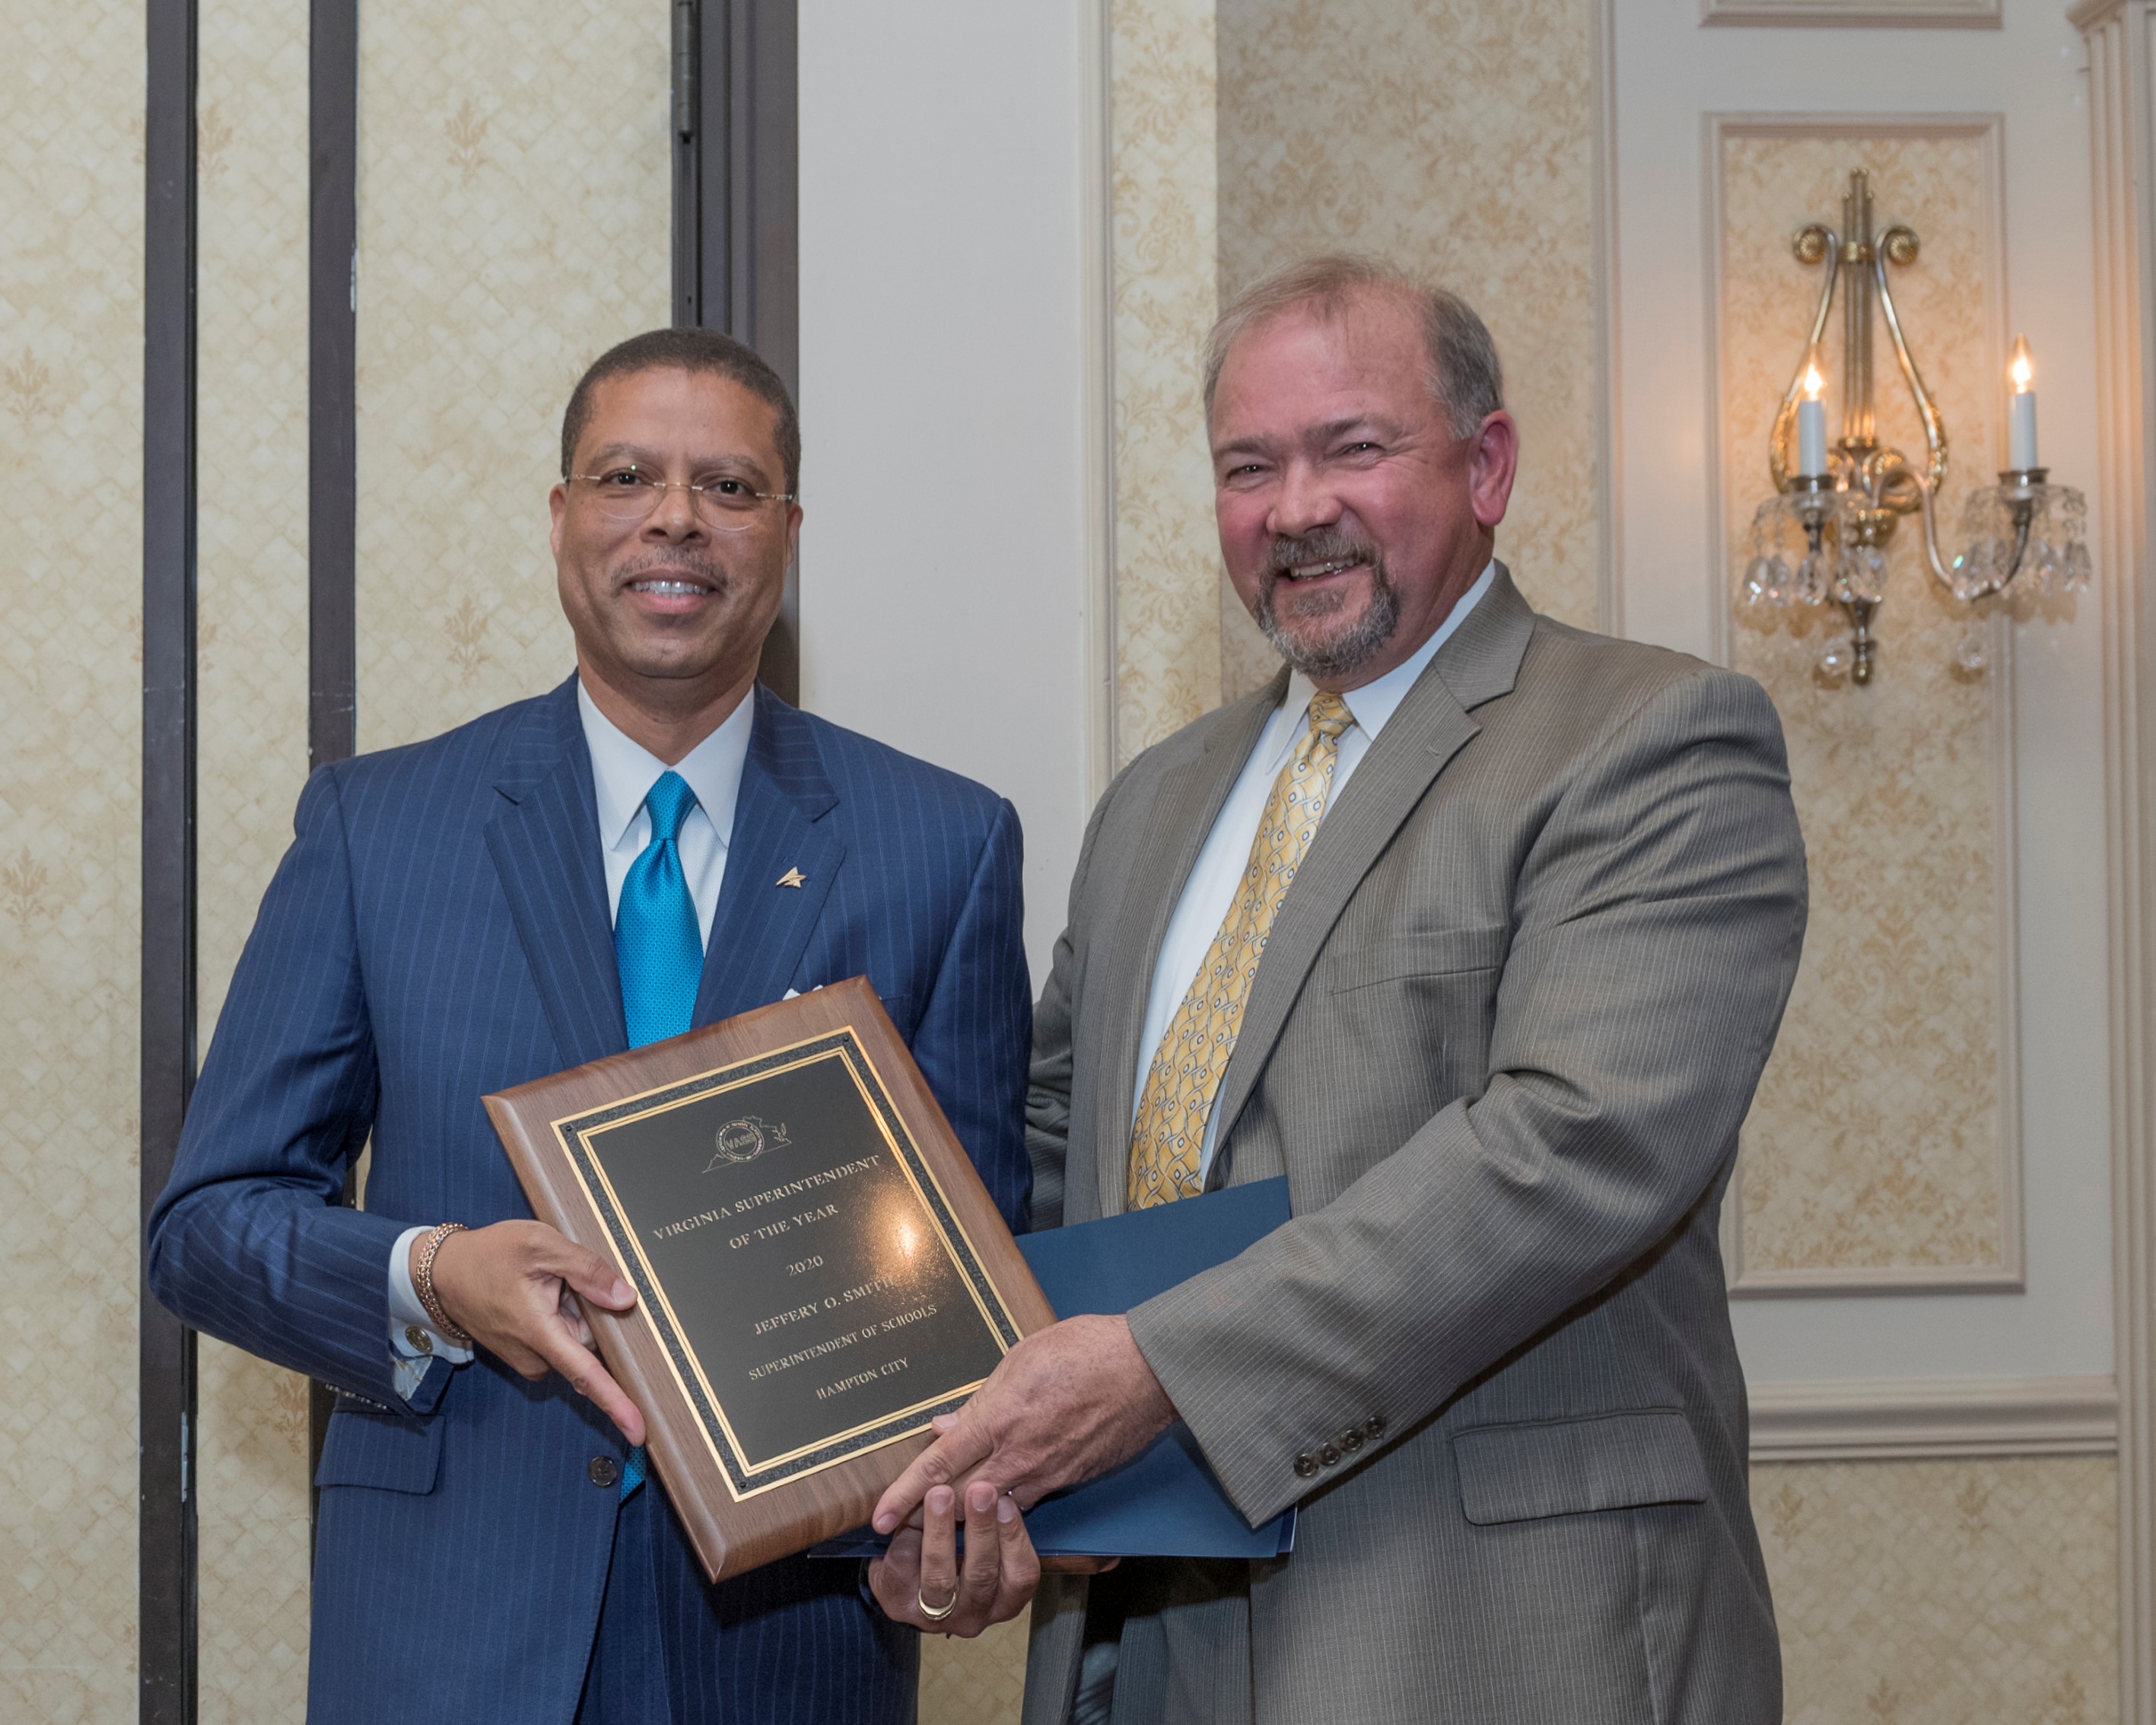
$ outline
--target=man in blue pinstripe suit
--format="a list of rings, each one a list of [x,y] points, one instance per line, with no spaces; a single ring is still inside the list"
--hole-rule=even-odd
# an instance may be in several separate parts
[[[911,1720],[918,1645],[864,1601],[855,1565],[795,1559],[707,1587],[661,1491],[642,1486],[642,1418],[593,1356],[579,1302],[631,1303],[610,1267],[533,1219],[480,1106],[481,1095],[857,973],[873,982],[1009,1222],[1025,1226],[1031,1175],[1021,1136],[1030,1008],[1020,937],[1019,829],[1012,807],[982,788],[793,710],[753,681],[798,533],[798,429],[783,383],[748,350],[707,331],[660,331],[626,342],[598,361],[571,398],[552,511],[560,594],[578,643],[576,677],[424,744],[348,761],[315,774],[239,968],[147,1240],[150,1285],[187,1322],[339,1389],[321,1467],[309,1717],[367,1722],[416,1708],[459,1725]],[[365,1210],[336,1206],[346,1164],[372,1137]]]

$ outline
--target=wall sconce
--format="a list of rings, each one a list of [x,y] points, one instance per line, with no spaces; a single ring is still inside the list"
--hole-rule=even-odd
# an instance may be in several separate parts
[[[1902,516],[1921,514],[1924,556],[1933,575],[1959,601],[1970,605],[2009,591],[2050,594],[2087,586],[2091,576],[2083,493],[2050,484],[2036,454],[2034,366],[2025,339],[2017,338],[2010,369],[2009,467],[1968,498],[1961,525],[1969,548],[1946,563],[1939,552],[1935,506],[1948,461],[1945,429],[1914,362],[1892,295],[1887,266],[1906,267],[1918,256],[1918,235],[1898,223],[1874,240],[1869,176],[1855,170],[1843,202],[1843,237],[1816,222],[1799,230],[1792,246],[1800,264],[1825,266],[1809,340],[1769,433],[1768,467],[1777,491],[1755,511],[1739,591],[1748,605],[1771,608],[1833,601],[1848,618],[1850,634],[1830,642],[1818,660],[1822,676],[1865,685],[1872,680],[1876,644],[1871,624],[1887,584],[1887,551]],[[1921,469],[1876,439],[1871,377],[1874,297],[1925,434],[1926,455]],[[1842,288],[1842,433],[1830,449],[1825,437],[1824,343],[1837,286]],[[1955,649],[1959,669],[1974,675],[1985,668],[1984,639],[1974,628]]]

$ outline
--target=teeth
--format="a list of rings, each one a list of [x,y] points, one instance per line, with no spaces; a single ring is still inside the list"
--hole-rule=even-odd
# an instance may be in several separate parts
[[[634,590],[662,596],[685,596],[701,593],[702,588],[695,583],[660,579],[643,581],[632,583]]]
[[[1301,579],[1337,572],[1354,566],[1352,561],[1345,559],[1336,559],[1326,562],[1295,566],[1289,572],[1291,578]]]

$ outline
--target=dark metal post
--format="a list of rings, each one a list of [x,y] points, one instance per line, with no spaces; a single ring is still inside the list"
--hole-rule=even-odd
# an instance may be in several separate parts
[[[356,752],[356,390],[357,171],[358,83],[357,0],[311,0],[310,53],[309,422],[309,756],[311,770]],[[310,1384],[309,1470],[311,1480],[319,1463],[333,1399],[331,1391],[318,1382]],[[357,1196],[348,1173],[345,1202]]]
[[[198,28],[195,0],[148,0],[146,41],[143,545],[143,728],[140,1149],[141,1206],[145,1220],[169,1176],[195,1073],[196,218],[195,127]],[[196,1506],[193,1488],[196,1337],[150,1296],[146,1280],[139,1293],[139,1704],[144,1725],[193,1725],[197,1697]]]
[[[701,327],[702,302],[701,223],[704,128],[700,106],[704,80],[700,74],[700,0],[674,0],[670,134],[673,176],[673,324],[677,327]]]
[[[798,398],[798,0],[676,0],[675,92],[675,300],[676,323],[721,330],[758,351]],[[798,700],[798,569],[789,569],[779,619],[765,644],[760,678],[788,701]]]

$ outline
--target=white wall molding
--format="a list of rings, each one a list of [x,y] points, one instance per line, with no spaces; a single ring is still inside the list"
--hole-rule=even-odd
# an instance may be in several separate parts
[[[1113,73],[1111,0],[1081,0],[1077,11],[1081,104],[1080,194],[1083,367],[1089,385],[1081,403],[1087,541],[1083,554],[1086,588],[1081,598],[1086,691],[1085,784],[1088,812],[1111,782],[1116,762],[1116,518],[1114,461],[1115,382],[1112,235]]]
[[[1758,1462],[1916,1459],[2020,1455],[2103,1455],[2115,1452],[2118,1444],[2119,1399],[2112,1378],[2093,1376],[2005,1379],[1959,1379],[1755,1384],[1750,1387],[1752,1461]]]
[[[2121,1719],[2128,1725],[2156,1725],[2156,1071],[2148,1040],[2156,1018],[2156,889],[2148,877],[2156,807],[2143,793],[2144,763],[2156,756],[2149,730],[2156,715],[2143,694],[2156,657],[2156,621],[2146,600],[2149,562],[2147,498],[2156,475],[2155,398],[2148,369],[2156,353],[2156,8],[2147,0],[2087,0],[2069,15],[2087,42],[2093,195],[2100,468],[2097,507],[2104,645],[2115,1363],[2120,1395],[2119,1473]]]
[[[1776,26],[1999,28],[2002,23],[2001,0],[1702,0],[1702,23],[1709,25],[1758,25]]]
[[[1594,336],[1594,371],[1593,404],[1596,438],[1595,506],[1600,549],[1597,577],[1597,626],[1603,633],[1620,637],[1625,634],[1621,552],[1622,441],[1618,416],[1621,393],[1617,239],[1615,0],[1593,0],[1589,25],[1592,34],[1590,81],[1593,110],[1593,263],[1595,313]]]
[[[1999,1234],[1995,1261],[1967,1266],[1868,1266],[1763,1270],[1748,1264],[1743,1235],[1744,1166],[1741,1159],[1724,1203],[1722,1236],[1730,1294],[1737,1298],[2013,1292],[2025,1288],[2020,1071],[2015,685],[2010,621],[1997,614],[1991,619],[1992,845],[1999,961],[1993,995],[1999,1072],[1996,1120]],[[1717,552],[1709,567],[1717,659],[1728,663],[1733,599],[1727,567],[1726,509],[1721,473],[1721,408],[1727,367],[1722,345],[1725,141],[1733,137],[1845,138],[1856,142],[1884,137],[1976,137],[1984,146],[1984,322],[2000,370],[2006,353],[2006,252],[2003,116],[1997,114],[1883,112],[1804,113],[1752,111],[1702,115],[1705,188],[1702,246],[1706,271],[1707,479],[1710,542]],[[1791,232],[1803,213],[1791,212]]]

